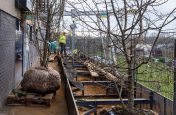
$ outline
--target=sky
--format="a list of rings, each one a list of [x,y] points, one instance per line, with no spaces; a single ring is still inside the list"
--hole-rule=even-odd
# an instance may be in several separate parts
[[[166,4],[156,8],[156,10],[164,14],[165,13],[172,10],[172,9],[176,7],[176,0],[168,0],[168,2]],[[76,20],[70,17],[64,17],[64,22],[62,24],[63,30],[69,33],[70,31],[70,24],[72,24],[73,20]],[[76,21],[77,26],[76,33],[76,34],[81,35],[83,35],[82,32],[79,31],[87,31],[85,24],[80,23],[82,22]],[[174,22],[167,26],[165,29],[172,28],[176,28],[176,21],[174,21]],[[116,26],[112,24],[116,21],[113,19],[111,19],[112,27],[112,28]],[[92,1],[92,0],[87,0],[87,2],[91,7]],[[76,6],[78,8],[82,8],[82,6],[77,4],[74,4],[74,6]],[[68,0],[68,2],[76,3],[74,2],[79,0],[77,0]],[[70,7],[66,7],[65,10],[70,11],[71,9]],[[93,15],[92,18],[96,20],[96,19]],[[84,34],[88,35],[91,33],[86,33]],[[85,18],[86,20],[90,20],[91,19]],[[98,34],[96,31],[94,34]],[[99,9],[103,8],[103,6],[99,6],[102,7]],[[69,4],[65,5],[68,6],[68,5]],[[85,7],[84,7],[85,9],[87,8]],[[94,26],[93,23],[92,26]],[[97,0],[100,1],[102,0]],[[162,0],[157,0],[160,1]]]

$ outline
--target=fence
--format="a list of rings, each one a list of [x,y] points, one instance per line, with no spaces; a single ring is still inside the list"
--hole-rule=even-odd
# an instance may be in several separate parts
[[[154,103],[149,105],[150,104],[142,104],[138,105],[138,107],[147,109],[151,109],[155,111],[161,115],[171,115],[173,114],[172,110],[173,106],[173,102],[169,99],[154,91],[138,83],[136,85],[136,98],[144,98],[149,99],[154,101]],[[66,76],[69,76],[68,72],[64,65],[63,64],[61,58],[59,64],[60,64],[61,70],[63,74],[62,78],[63,78],[65,85],[64,90],[65,88],[65,95],[67,103],[68,109],[70,115],[79,115],[78,108],[75,102],[75,101],[71,88],[69,81]]]
[[[151,98],[151,93],[153,99],[155,103],[152,105],[147,105],[141,104],[140,107],[143,108],[154,108],[152,109],[160,114],[158,115],[173,115],[173,101],[171,100],[173,97],[173,67],[172,63],[173,59],[173,52],[174,48],[173,40],[174,36],[168,36],[170,37],[165,36],[167,37],[161,37],[157,43],[152,53],[152,57],[150,62],[148,64],[144,64],[142,67],[137,70],[136,75],[136,82],[138,83],[136,87],[136,97],[141,98]],[[85,41],[85,39],[81,39],[76,42],[76,43],[80,45],[76,45],[78,49],[86,55],[91,57],[92,56],[100,56],[99,53],[102,54],[103,50],[99,39],[92,39],[89,41],[88,37]],[[75,111],[77,109],[75,103],[71,105],[69,105],[71,109],[69,110],[73,110]],[[146,44],[150,44],[152,41],[151,42],[152,37],[149,37],[149,38],[145,40]],[[143,48],[141,55],[137,52],[139,56],[137,57],[143,56],[144,58],[142,59],[145,59],[145,53]],[[74,101],[73,97],[71,97],[73,95],[70,95],[66,98],[70,97],[70,100]],[[71,91],[66,91],[70,94],[72,94]],[[66,89],[67,90],[70,88],[68,85]],[[98,46],[98,48],[96,44],[100,44]],[[71,104],[70,101],[68,102]]]
[[[144,85],[138,84],[136,86],[137,90],[136,88],[136,97],[143,98],[149,98],[147,99],[151,98],[151,93],[152,95],[152,99],[153,97],[154,102],[152,106],[152,109],[158,113],[160,114],[158,115],[173,115],[173,101],[171,101],[171,100],[152,90],[143,86]],[[140,108],[146,108],[144,109],[149,108],[149,109],[151,108],[147,105],[140,105]]]

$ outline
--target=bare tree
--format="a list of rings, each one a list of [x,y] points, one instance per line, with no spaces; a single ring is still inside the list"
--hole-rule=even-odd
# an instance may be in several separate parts
[[[128,98],[129,103],[128,104],[128,109],[132,112],[134,105],[134,90],[135,70],[144,64],[148,63],[152,55],[153,49],[163,30],[167,30],[168,28],[167,26],[171,23],[176,20],[175,14],[176,8],[172,8],[164,13],[160,11],[169,0],[119,0],[121,1],[113,0],[94,0],[90,1],[82,0],[78,0],[73,3],[68,1],[68,4],[77,12],[75,15],[77,19],[85,24],[89,28],[97,31],[102,34],[106,35],[106,41],[110,41],[110,43],[102,43],[105,44],[104,49],[106,46],[115,47],[119,52],[115,52],[115,56],[121,56],[125,59],[124,64],[125,73],[127,77],[128,85],[127,83],[129,97]],[[136,55],[136,48],[138,44],[146,45],[145,40],[148,36],[148,35],[153,32],[157,33],[155,37],[153,37],[153,42],[149,44],[151,47],[148,54],[147,60],[144,60],[144,55]],[[118,71],[119,64],[114,61],[114,66]],[[101,17],[105,13],[107,18],[103,19]],[[80,12],[85,12],[83,17],[83,13]],[[123,73],[119,75],[123,75]],[[116,76],[119,77],[121,76]]]
[[[46,67],[47,67],[47,60],[49,56],[49,54],[48,49],[49,49],[48,45],[48,41],[53,37],[53,33],[59,32],[55,30],[59,30],[60,26],[60,22],[63,15],[64,8],[65,2],[65,0],[34,0],[33,4],[34,8],[33,7],[34,21],[34,34],[35,38],[34,39],[35,45],[39,53],[40,57],[40,65]]]

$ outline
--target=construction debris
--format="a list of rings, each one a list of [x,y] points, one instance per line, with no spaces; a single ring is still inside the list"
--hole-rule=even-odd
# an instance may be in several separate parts
[[[91,70],[91,74],[94,76],[98,76],[98,74],[102,74],[108,79],[112,81],[119,82],[120,81],[119,76],[117,77],[110,73],[101,68],[94,64],[88,61],[85,61],[84,64],[87,65],[87,66],[89,70],[90,72]]]

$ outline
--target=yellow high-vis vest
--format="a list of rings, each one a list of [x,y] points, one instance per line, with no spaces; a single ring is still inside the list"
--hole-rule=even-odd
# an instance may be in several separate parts
[[[62,43],[66,44],[66,36],[62,35],[59,37],[59,43]]]

